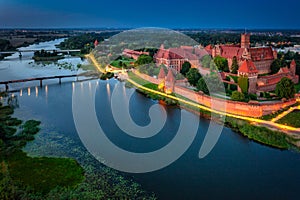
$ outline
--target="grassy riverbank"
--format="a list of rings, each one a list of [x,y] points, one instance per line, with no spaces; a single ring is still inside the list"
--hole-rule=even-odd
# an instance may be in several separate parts
[[[34,140],[34,135],[40,130],[39,126],[40,122],[34,120],[30,120],[24,123],[21,120],[11,117],[13,113],[13,108],[10,106],[4,106],[0,104],[0,183],[0,199],[32,199],[35,197],[49,193],[52,190],[58,187],[74,187],[84,180],[83,169],[74,159],[60,158],[47,158],[49,157],[34,158],[27,156],[21,149],[30,141]]]
[[[4,106],[0,104],[0,199],[7,200],[14,199],[27,200],[46,199],[44,200],[64,199],[156,199],[154,195],[148,193],[141,189],[140,185],[124,176],[120,173],[103,165],[90,155],[84,147],[76,143],[71,139],[58,133],[49,133],[37,134],[39,131],[40,121],[30,120],[25,123],[18,119],[11,117],[15,110],[10,106]],[[31,157],[22,151],[30,145],[38,145],[29,150]],[[5,101],[11,97],[3,97]],[[27,143],[35,139],[33,143]],[[45,151],[49,153],[42,153]]]

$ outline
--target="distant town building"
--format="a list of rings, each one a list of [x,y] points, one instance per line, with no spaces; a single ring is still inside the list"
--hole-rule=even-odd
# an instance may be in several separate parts
[[[128,49],[124,49],[122,53],[122,55],[128,57],[128,58],[132,58],[136,60],[137,60],[140,55],[149,55],[149,52],[137,51]]]
[[[191,66],[195,68],[199,67],[200,63],[200,60],[203,56],[208,54],[205,50],[198,47],[186,46],[182,46],[177,48],[173,48],[165,49],[163,44],[154,56],[154,59],[157,64],[160,65],[162,64],[169,68],[173,68],[174,69],[179,73],[181,69],[184,62],[190,62]]]

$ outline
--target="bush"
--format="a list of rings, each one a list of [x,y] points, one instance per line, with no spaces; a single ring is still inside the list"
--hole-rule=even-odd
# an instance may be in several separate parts
[[[248,81],[248,77],[239,77],[238,80],[238,84],[241,89],[243,93],[247,93],[248,91],[248,84],[249,86]]]
[[[242,93],[237,91],[233,91],[235,92],[232,92],[231,99],[235,101],[244,101],[245,99],[245,95]]]

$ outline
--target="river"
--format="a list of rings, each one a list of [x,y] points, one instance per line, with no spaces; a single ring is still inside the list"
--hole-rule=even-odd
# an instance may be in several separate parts
[[[251,141],[235,133],[228,128],[224,128],[219,140],[213,150],[203,160],[197,157],[208,127],[209,121],[186,111],[182,111],[189,116],[190,124],[199,124],[197,134],[190,148],[176,161],[170,165],[157,171],[139,174],[124,174],[140,183],[145,190],[155,193],[159,199],[298,199],[298,190],[300,183],[300,154],[293,151],[284,151],[265,146]],[[74,150],[78,146],[83,147],[75,127],[72,112],[72,94],[74,85],[89,84],[89,81],[72,83],[73,79],[67,79],[59,86],[57,79],[46,82],[45,87],[39,88],[37,83],[14,84],[10,87],[19,91],[14,93],[18,100],[19,107],[15,109],[15,116],[24,119],[36,119],[42,122],[40,133],[36,136],[36,140],[30,143],[25,149],[30,155],[39,155],[64,156],[69,155],[68,151]],[[107,137],[117,145],[134,152],[145,152],[161,148],[172,140],[180,123],[180,109],[176,107],[165,107],[167,114],[166,124],[157,136],[148,139],[152,141],[141,141],[125,136],[117,126],[112,114],[110,103],[113,88],[120,82],[114,79],[105,81],[100,80],[90,81],[91,84],[97,83],[96,102],[97,117],[103,129],[107,131]],[[0,80],[7,80],[52,75],[78,73],[66,69],[62,69],[56,64],[43,66],[34,63],[31,58],[33,53],[25,53],[20,61],[17,53],[0,62]],[[122,85],[125,92],[134,91],[130,103],[130,113],[135,122],[140,125],[147,125],[150,121],[147,114],[151,106],[159,103],[136,92],[131,88],[126,88]],[[55,44],[60,43],[61,39],[29,46],[23,48],[55,48]],[[67,58],[58,62],[68,62],[76,65],[83,62],[80,58]],[[64,139],[68,137],[68,142]]]

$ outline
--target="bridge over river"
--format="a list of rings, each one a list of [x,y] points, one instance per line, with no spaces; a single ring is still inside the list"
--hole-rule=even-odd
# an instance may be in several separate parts
[[[73,52],[80,52],[80,49],[68,49],[64,50],[54,49],[24,49],[24,50],[8,51],[0,51],[0,54],[10,54],[19,53],[19,55],[22,55],[23,52],[34,52],[43,50],[47,52],[52,52],[54,51],[58,53],[67,53],[69,54]]]
[[[39,81],[40,83],[40,87],[44,86],[43,85],[43,80],[56,79],[60,80],[59,81],[59,84],[61,84],[61,79],[64,78],[77,77],[82,75],[75,74],[71,74],[73,75],[63,75],[53,76],[41,77],[31,78],[15,80],[4,81],[0,82],[0,85],[5,85],[5,91],[7,92],[9,89],[9,84],[14,83],[19,83],[31,81]]]

